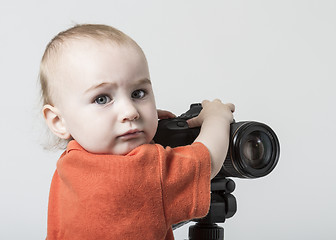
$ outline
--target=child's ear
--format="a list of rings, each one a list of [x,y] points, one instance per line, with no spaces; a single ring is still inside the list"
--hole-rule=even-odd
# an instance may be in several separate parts
[[[69,139],[70,137],[71,136],[66,127],[64,120],[61,115],[59,110],[57,108],[47,104],[47,105],[44,106],[42,111],[43,113],[43,115],[49,128],[54,134],[60,138],[65,139]]]

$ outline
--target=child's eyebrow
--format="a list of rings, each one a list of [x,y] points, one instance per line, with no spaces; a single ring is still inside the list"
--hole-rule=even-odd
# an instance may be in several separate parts
[[[147,78],[143,78],[145,79],[141,79],[137,81],[133,84],[131,85],[148,85],[146,84],[151,85],[151,81]]]
[[[103,82],[92,86],[86,90],[85,89],[85,93],[87,93],[93,90],[108,86],[113,88],[117,87],[117,84],[115,83],[107,82]],[[151,81],[147,78],[143,78],[131,84],[132,86],[145,85],[151,85]]]
[[[102,82],[102,83],[95,85],[92,86],[86,90],[85,89],[85,93],[87,93],[93,90],[101,88],[107,86],[116,87],[116,84],[115,83],[107,82]]]

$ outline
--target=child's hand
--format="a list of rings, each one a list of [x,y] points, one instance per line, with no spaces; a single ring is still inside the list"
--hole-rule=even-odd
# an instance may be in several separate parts
[[[232,123],[233,121],[233,114],[232,114],[235,110],[235,106],[231,103],[224,104],[218,99],[215,100],[211,102],[205,99],[202,103],[202,110],[198,116],[194,118],[187,120],[187,122],[190,128],[197,127],[201,126],[205,120],[213,118],[218,118],[218,120],[223,122],[223,124],[228,123]]]
[[[200,134],[195,140],[194,142],[200,142],[204,144],[208,149],[211,157],[211,179],[217,175],[221,168],[223,164],[226,157],[229,145],[230,125],[233,121],[233,114],[231,114],[235,111],[235,107],[232,103],[224,104],[219,100],[217,99],[211,102],[207,100],[203,101],[202,104],[203,109],[198,116],[192,119],[188,120],[189,127],[194,127],[201,126]]]
[[[177,116],[172,113],[168,111],[164,110],[157,109],[158,117],[158,119],[163,119],[174,118]]]
[[[177,116],[169,111],[165,110],[157,109],[158,119],[165,119],[174,118]],[[153,139],[150,143],[150,144],[154,144],[155,143]]]

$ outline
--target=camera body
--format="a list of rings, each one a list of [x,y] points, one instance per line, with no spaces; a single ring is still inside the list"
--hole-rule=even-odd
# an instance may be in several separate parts
[[[200,129],[199,127],[195,128],[189,128],[188,123],[187,125],[187,120],[197,116],[201,112],[202,108],[201,104],[191,104],[190,109],[186,112],[176,118],[159,120],[159,122],[156,134],[154,138],[154,142],[160,144],[165,147],[167,146],[174,147],[183,146],[191,144],[196,138],[199,135]]]
[[[274,131],[268,126],[262,123],[251,121],[246,121],[242,122],[233,122],[230,126],[229,150],[221,170],[216,177],[217,178],[229,177],[248,178],[258,178],[269,174],[275,167],[278,161],[280,153],[280,147],[278,139]],[[156,134],[153,141],[164,146],[177,147],[192,144],[199,134],[200,130],[200,127],[194,128],[189,128],[187,121],[189,119],[198,116],[202,109],[202,105],[199,103],[191,104],[191,105],[189,110],[176,118],[160,120],[158,126]]]

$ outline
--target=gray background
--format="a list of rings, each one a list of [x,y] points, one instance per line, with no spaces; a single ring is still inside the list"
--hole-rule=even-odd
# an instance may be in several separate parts
[[[0,96],[1,127],[0,208],[0,239],[44,239],[46,232],[46,220],[49,186],[60,152],[44,151],[42,145],[46,131],[40,115],[37,79],[40,58],[48,41],[57,33],[77,23],[102,23],[115,26],[131,36],[143,47],[148,59],[158,107],[179,114],[188,109],[190,103],[208,99],[219,98],[226,102],[233,102],[236,106],[235,120],[255,120],[267,123],[276,131],[281,142],[281,157],[277,168],[267,177],[255,180],[236,179],[237,214],[225,223],[225,239],[336,239],[335,219],[336,207],[335,170],[336,166],[335,155],[336,115],[335,111],[336,45],[336,1],[319,0],[284,0],[280,1],[260,0],[255,1],[231,0],[211,1],[179,0],[163,1],[153,0],[57,1],[35,0],[28,1],[0,0],[0,77],[1,81]],[[185,226],[174,232],[176,239],[186,239],[189,226]]]

